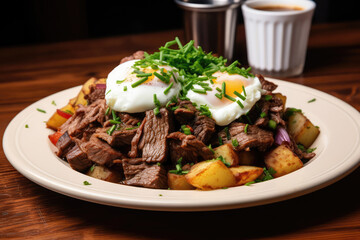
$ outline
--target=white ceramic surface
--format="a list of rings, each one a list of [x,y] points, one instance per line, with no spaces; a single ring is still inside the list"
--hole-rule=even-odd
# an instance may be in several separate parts
[[[308,0],[254,0],[250,1],[246,1],[242,6],[244,20],[246,33],[247,53],[249,63],[254,69],[259,70],[263,73],[267,73],[273,76],[288,76],[297,75],[302,73],[305,61],[308,38],[310,29],[312,16],[315,8],[315,3]],[[286,5],[303,7],[304,10],[298,11],[266,11],[254,9],[253,7],[264,6],[271,6]]]
[[[68,89],[45,98],[31,105],[18,114],[8,125],[3,138],[3,147],[6,155],[11,164],[24,176],[38,184],[59,193],[83,200],[120,207],[151,210],[174,211],[193,211],[226,209],[246,207],[270,203],[296,197],[319,189],[337,181],[351,172],[360,164],[360,115],[358,111],[340,100],[320,91],[296,84],[277,80],[272,80],[279,85],[277,92],[281,92],[288,96],[287,106],[301,108],[308,118],[316,125],[320,126],[321,132],[313,147],[317,147],[316,152],[317,156],[310,161],[301,169],[277,179],[251,185],[211,191],[185,191],[157,190],[126,186],[107,182],[92,178],[73,170],[62,160],[55,156],[53,148],[47,137],[52,131],[45,128],[45,122],[57,108],[51,103],[54,99],[58,106],[65,105],[71,97],[76,95],[80,87]],[[36,107],[46,110],[46,114],[36,111]],[[82,183],[86,180],[92,184],[87,186]],[[308,103],[312,98],[316,98],[316,102]],[[26,123],[30,128],[25,128]]]

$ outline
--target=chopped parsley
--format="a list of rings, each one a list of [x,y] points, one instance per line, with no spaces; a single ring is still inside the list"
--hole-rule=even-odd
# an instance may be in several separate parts
[[[51,103],[52,105],[57,106],[56,102],[53,100]]]
[[[29,128],[29,125],[27,124],[26,123],[25,128]]]

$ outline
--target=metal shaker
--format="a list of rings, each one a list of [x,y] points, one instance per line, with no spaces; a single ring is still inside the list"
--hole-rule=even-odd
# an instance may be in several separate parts
[[[196,46],[201,46],[206,51],[215,53],[228,59],[228,60],[232,60],[234,51],[235,40],[238,8],[240,6],[241,0],[174,0],[184,11],[184,19],[185,35],[186,41],[194,40]]]

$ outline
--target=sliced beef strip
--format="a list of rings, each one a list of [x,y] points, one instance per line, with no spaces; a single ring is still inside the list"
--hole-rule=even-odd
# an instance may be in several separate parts
[[[61,158],[65,157],[66,154],[72,149],[75,144],[75,143],[70,137],[68,134],[67,130],[58,140],[56,144],[57,150],[57,156]]]
[[[137,128],[132,126],[126,125],[122,125],[120,129],[116,130],[110,135],[106,131],[111,127],[98,128],[95,133],[94,136],[103,140],[113,147],[120,147],[126,145],[130,145],[132,140],[135,135],[137,131]]]
[[[105,93],[106,89],[104,88],[96,88],[96,85],[93,84],[89,86],[90,93],[85,95],[84,98],[88,101],[88,105],[89,105],[99,99],[104,99],[105,97]]]
[[[215,131],[215,121],[212,119],[204,115],[202,115],[190,101],[185,100],[183,101],[179,101],[178,105],[179,107],[174,112],[175,117],[178,122],[183,125],[184,124],[189,125],[193,128],[195,136],[200,140],[207,144]]]
[[[105,112],[107,107],[106,104],[105,99],[99,99],[87,106],[80,106],[76,111],[73,116],[68,119],[60,128],[60,132],[68,132],[69,136],[75,136],[78,138],[82,138],[84,128],[90,125],[88,124],[94,123],[103,124],[105,119]]]
[[[138,157],[140,155],[140,151],[138,145],[142,136],[144,129],[145,124],[147,120],[145,118],[137,129],[136,133],[131,142],[131,149],[129,153],[128,152],[129,157],[134,158]]]
[[[142,158],[124,158],[126,159],[122,159],[122,165],[124,173],[126,180],[128,180],[134,177],[134,176],[142,171],[146,168],[150,167],[152,165],[147,164]]]
[[[83,151],[82,150],[79,145],[79,142],[76,142],[72,149],[66,154],[66,158],[70,166],[75,170],[82,172],[84,172],[93,165],[92,161],[89,160],[86,153]]]
[[[157,189],[164,189],[168,188],[167,181],[167,173],[164,167],[156,164],[152,164],[151,166],[150,164],[147,166],[142,170],[135,174],[132,178],[124,180],[123,183],[126,185],[143,187]],[[140,170],[142,167],[141,165]]]
[[[270,92],[274,91],[277,87],[277,85],[269,81],[265,80],[263,76],[259,74],[256,74],[256,77],[258,77],[262,86],[262,90],[263,89],[269,92]]]
[[[120,64],[121,64],[128,61],[136,59],[143,59],[144,57],[144,51],[138,51],[136,52],[131,55],[127,57],[124,57],[122,60],[121,58]]]
[[[159,162],[163,162],[166,160],[168,152],[167,137],[173,128],[173,122],[171,113],[165,108],[161,108],[160,113],[156,116],[153,110],[146,111],[146,115],[144,119],[132,141],[132,147],[131,151],[129,155],[132,157],[137,157],[141,150],[141,157],[145,159],[146,162],[150,163]]]
[[[194,131],[194,135],[200,140],[204,143],[207,144],[211,138],[215,131],[215,121],[211,118],[208,117],[204,115],[201,115],[199,111],[197,111],[196,114],[194,121],[192,125]]]
[[[197,110],[190,101],[185,100],[183,101],[179,101],[178,103],[178,107],[174,112],[175,119],[181,124],[186,124],[186,125],[191,123],[195,117],[195,112],[196,114]]]
[[[195,163],[199,161],[212,159],[214,158],[214,154],[203,142],[198,139],[193,135],[186,135],[180,132],[172,132],[168,137],[169,141],[170,155],[171,160],[174,166],[177,163],[178,159],[182,158],[182,164],[191,163]]]
[[[99,165],[105,165],[110,166],[112,165],[112,161],[116,159],[120,159],[124,158],[124,155],[120,152],[112,148],[110,145],[96,137],[97,136],[93,135],[88,142],[85,142],[81,144],[81,148],[87,155],[88,159],[94,162]]]
[[[261,151],[265,151],[272,145],[274,141],[273,134],[271,131],[264,130],[256,126],[252,125],[248,125],[246,134],[245,131],[246,124],[237,122],[232,122],[229,126],[230,139],[227,138],[225,131],[219,132],[219,135],[222,139],[224,143],[232,143],[232,139],[236,139],[239,144],[236,148],[237,152],[238,151],[244,150],[248,148],[255,148]]]

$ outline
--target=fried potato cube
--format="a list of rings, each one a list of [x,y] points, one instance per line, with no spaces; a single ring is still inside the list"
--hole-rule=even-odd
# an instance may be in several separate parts
[[[217,158],[221,156],[224,158],[225,162],[227,162],[231,167],[233,166],[237,166],[239,163],[238,155],[234,149],[231,144],[228,143],[220,146],[214,149],[214,154],[215,158]]]
[[[299,169],[303,167],[303,163],[296,154],[295,154],[288,148],[284,145],[280,145],[265,156],[265,163],[267,167],[267,168],[271,168],[277,173],[273,174],[273,177],[279,177],[287,174]]]
[[[185,177],[185,175],[181,175],[172,173],[168,173],[168,185],[171,190],[191,190],[195,189],[195,187],[188,183]]]
[[[106,167],[98,165],[93,165],[86,174],[87,175],[98,179],[116,183],[120,181],[121,179],[121,175],[117,172],[110,169]]]
[[[236,182],[235,178],[230,169],[226,167],[224,163],[219,160],[206,160],[208,161],[203,161],[193,165],[188,174],[185,175],[187,181],[193,186],[198,188],[202,190],[209,190],[230,187],[235,186]]]
[[[251,182],[257,179],[263,172],[263,168],[252,166],[236,166],[238,167],[233,167],[229,168],[233,174],[236,180],[236,185],[243,185],[249,182]]]
[[[304,116],[301,112],[295,112],[290,116],[289,116],[287,125],[287,129],[289,133],[294,139],[296,143],[301,144],[306,148],[309,148],[313,143],[316,139],[320,132],[318,128],[313,125],[309,119]]]

